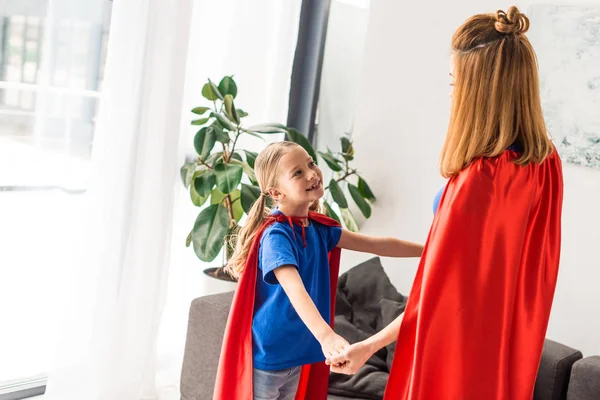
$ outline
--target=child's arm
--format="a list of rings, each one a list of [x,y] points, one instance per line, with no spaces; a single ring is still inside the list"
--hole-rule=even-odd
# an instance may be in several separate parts
[[[353,232],[343,229],[337,247],[356,251],[372,253],[380,256],[397,257],[420,257],[423,250],[423,245],[405,241],[399,239],[387,237],[379,237],[369,236]]]
[[[345,339],[335,333],[322,317],[306,290],[296,267],[294,266],[283,266],[273,270],[275,276],[289,298],[292,305],[301,319],[321,345],[323,353],[327,358],[341,353],[349,344]]]

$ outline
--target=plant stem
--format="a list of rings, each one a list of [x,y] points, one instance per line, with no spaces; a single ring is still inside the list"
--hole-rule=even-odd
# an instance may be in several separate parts
[[[228,162],[229,162],[235,150],[235,147],[238,139],[240,135],[240,129],[238,125],[238,127],[235,136],[235,138],[233,144],[231,148],[230,156],[228,160]]]
[[[341,177],[341,178],[334,180],[337,182],[343,181],[344,180],[350,176],[351,176],[356,174],[356,170],[351,170],[353,171],[347,171],[344,176]],[[323,190],[328,190],[329,188],[329,186],[328,186]]]
[[[225,163],[225,164],[229,163],[229,162],[231,158],[231,152],[229,155],[225,144],[226,143],[222,143],[223,153],[223,159]]]
[[[208,169],[212,170],[215,168],[213,168],[207,164],[206,164],[205,160],[201,159],[203,158],[198,157],[199,162],[203,165],[207,167]]]
[[[233,201],[232,203],[230,194],[225,195],[225,199],[226,207],[229,213],[230,217],[230,221],[229,228],[232,228],[235,224],[235,218],[233,212]]]

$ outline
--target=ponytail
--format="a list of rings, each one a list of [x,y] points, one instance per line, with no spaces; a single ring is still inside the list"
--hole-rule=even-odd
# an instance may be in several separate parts
[[[248,213],[248,217],[245,224],[240,230],[237,236],[232,237],[235,248],[234,252],[225,268],[226,271],[235,278],[239,278],[245,267],[246,261],[256,234],[263,224],[269,213],[266,203],[267,194],[261,193],[260,197],[257,199]]]

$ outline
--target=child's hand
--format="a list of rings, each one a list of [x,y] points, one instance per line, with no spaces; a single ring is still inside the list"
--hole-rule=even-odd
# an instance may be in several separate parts
[[[342,353],[349,345],[348,341],[347,341],[342,337],[337,334],[331,329],[323,338],[320,342],[322,349],[323,353],[327,359],[338,355]]]
[[[375,349],[367,344],[364,340],[363,342],[358,342],[347,347],[345,351],[341,354],[327,359],[325,364],[330,365],[330,370],[335,373],[351,375],[356,373],[367,361],[374,353]]]

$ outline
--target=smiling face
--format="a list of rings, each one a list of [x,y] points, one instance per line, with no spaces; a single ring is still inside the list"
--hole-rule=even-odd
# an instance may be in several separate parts
[[[307,210],[311,203],[321,198],[324,194],[322,172],[308,153],[303,148],[298,146],[290,149],[281,159],[278,167],[277,186],[269,190],[270,194],[279,204],[280,209],[285,208],[296,210],[306,208]]]

